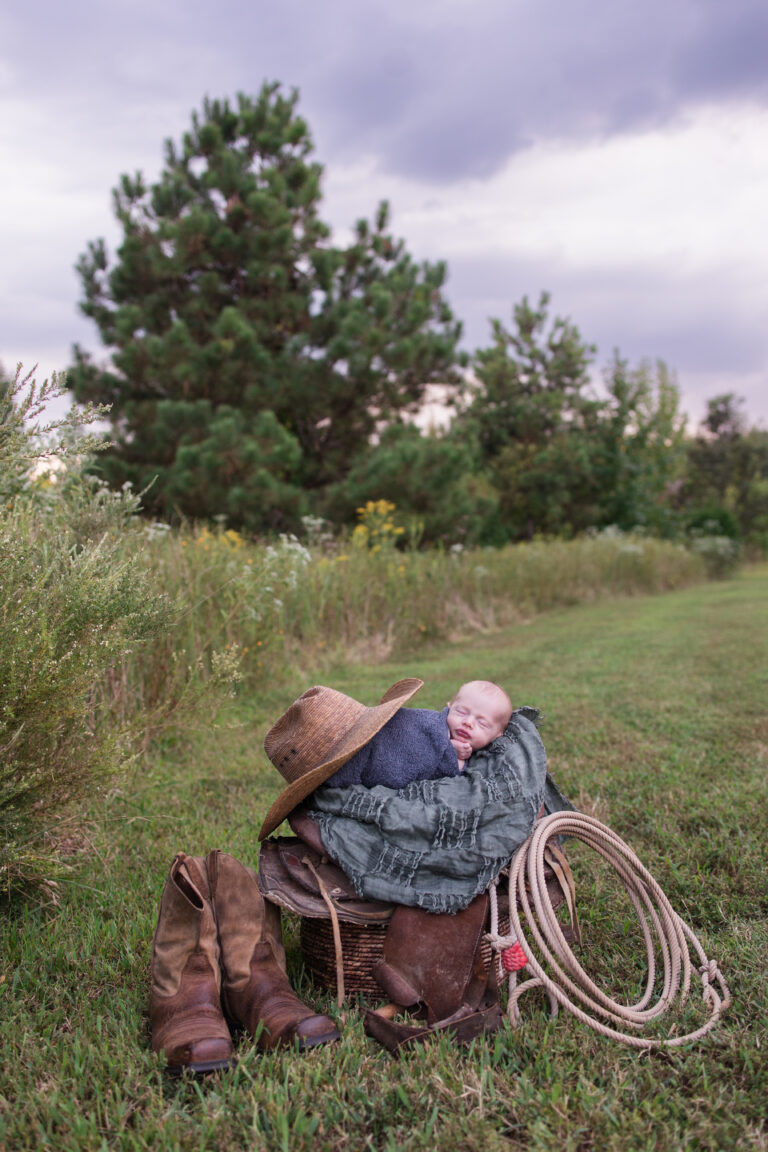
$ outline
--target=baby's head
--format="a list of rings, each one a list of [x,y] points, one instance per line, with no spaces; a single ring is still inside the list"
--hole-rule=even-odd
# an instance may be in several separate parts
[[[468,741],[474,751],[484,747],[503,732],[509,721],[512,711],[512,705],[505,691],[493,682],[480,680],[466,683],[462,685],[449,705],[447,720],[451,738]]]

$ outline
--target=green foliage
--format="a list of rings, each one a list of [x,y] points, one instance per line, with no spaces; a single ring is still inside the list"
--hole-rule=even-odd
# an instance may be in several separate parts
[[[397,507],[399,516],[410,528],[410,540],[427,546],[438,544],[474,544],[481,538],[486,521],[494,513],[496,501],[472,476],[472,450],[454,436],[422,435],[416,427],[398,424],[385,431],[378,444],[358,459],[343,482],[330,491],[326,505],[327,513],[336,522],[346,523],[351,520],[355,509],[369,501],[391,499]]]
[[[686,529],[688,533],[697,536],[709,534],[726,537],[733,540],[738,540],[740,533],[740,528],[737,518],[733,512],[729,509],[717,504],[700,505],[686,517]]]
[[[133,645],[169,624],[169,609],[141,570],[138,557],[125,558],[119,539],[106,536],[80,544],[66,519],[19,502],[0,521],[0,780],[0,882],[5,891],[52,875],[52,839],[63,816],[72,813],[116,769],[126,751],[127,731],[100,723],[98,689],[105,673],[127,657]]]
[[[707,414],[697,436],[687,444],[687,464],[683,495],[687,510],[688,523],[695,528],[707,519],[718,521],[722,535],[740,538],[768,552],[768,431],[748,427],[742,411],[743,402],[730,392],[710,399]]]
[[[417,405],[430,381],[451,382],[460,330],[443,296],[444,265],[415,264],[401,243],[388,235],[388,207],[381,204],[373,224],[359,220],[350,246],[334,247],[318,214],[321,168],[311,160],[312,142],[306,124],[296,113],[297,94],[283,95],[277,84],[267,84],[255,100],[240,94],[236,104],[207,100],[178,147],[169,141],[160,181],[149,187],[140,176],[123,176],[113,198],[124,238],[112,265],[102,240],[92,243],[77,265],[84,291],[83,310],[95,323],[112,356],[111,367],[99,369],[80,348],[69,377],[76,397],[110,402],[115,446],[101,459],[103,474],[113,488],[128,480],[139,490],[156,480],[145,501],[151,513],[202,517],[226,513],[234,526],[260,532],[296,526],[304,508],[303,490],[318,490],[343,479],[376,430]]]
[[[543,294],[536,310],[525,299],[514,310],[514,330],[508,332],[498,320],[493,321],[493,344],[474,357],[478,387],[467,413],[459,420],[457,430],[477,445],[479,467],[498,495],[498,513],[486,522],[485,540],[526,539],[538,534],[571,536],[592,527],[615,525],[626,532],[638,528],[672,536],[678,528],[671,498],[682,477],[684,420],[679,411],[679,389],[665,365],[642,362],[633,369],[616,352],[605,378],[607,397],[599,397],[589,384],[588,370],[595,348],[584,343],[576,326],[560,317],[550,322],[548,314],[549,296]]]
[[[167,607],[151,590],[136,557],[117,556],[121,546],[115,533],[110,538],[105,527],[120,527],[135,511],[135,500],[128,494],[108,494],[79,478],[79,453],[93,445],[93,437],[78,436],[75,430],[103,413],[97,409],[75,410],[54,421],[43,418],[47,403],[63,394],[63,380],[55,378],[38,386],[31,372],[23,377],[20,365],[14,380],[4,386],[0,449],[3,505],[0,514],[0,850],[0,883],[6,891],[48,879],[55,873],[55,834],[58,824],[120,763],[123,733],[115,726],[99,729],[96,691],[105,672],[126,656],[132,644],[157,630],[167,619]],[[67,463],[48,476],[39,469],[54,458]]]
[[[513,309],[514,329],[508,331],[499,320],[492,320],[493,344],[477,352],[473,364],[479,387],[468,410],[458,423],[458,431],[477,444],[480,465],[498,496],[497,523],[487,525],[490,539],[525,539],[537,534],[571,534],[597,522],[597,483],[593,458],[596,447],[589,434],[598,405],[585,395],[594,348],[584,343],[576,326],[560,317],[551,322],[548,315],[549,295],[543,292],[535,309],[526,298]]]
[[[178,615],[174,600],[163,595],[145,561],[143,529],[136,523],[140,500],[128,487],[115,493],[82,472],[82,454],[95,440],[76,431],[102,414],[98,409],[76,409],[57,419],[45,421],[45,405],[63,392],[62,378],[38,386],[31,373],[22,378],[21,369],[3,390],[0,453],[3,501],[0,507],[0,891],[41,888],[53,895],[53,878],[63,872],[58,846],[81,827],[86,801],[103,788],[146,740],[149,732],[181,714],[184,706],[199,709],[214,683],[231,682],[237,671],[231,654],[206,653],[210,673],[198,655],[152,701],[135,680],[147,645],[169,635]],[[53,459],[60,463],[54,471],[44,471]]]
[[[533,308],[526,297],[513,309],[514,329],[510,332],[496,319],[492,320],[493,343],[490,348],[476,352],[473,367],[481,386],[471,410],[471,422],[476,426],[482,461],[494,461],[505,448],[545,443],[567,423],[583,413],[590,405],[582,395],[588,380],[587,371],[596,349],[584,343],[578,329],[568,320],[557,318],[550,323],[548,315],[549,295],[542,292],[537,309]]]
[[[75,406],[58,419],[45,417],[49,404],[66,396],[66,376],[54,374],[39,385],[36,380],[34,368],[25,375],[19,362],[13,379],[6,379],[0,369],[0,502],[6,503],[24,491],[30,495],[36,489],[42,491],[46,471],[57,462],[108,447],[102,436],[95,434],[82,434],[82,426],[90,424],[107,414],[108,409],[101,405],[88,404],[84,407]],[[35,472],[44,479],[35,479]]]
[[[300,468],[301,450],[294,436],[280,424],[271,410],[251,415],[225,404],[214,410],[208,401],[201,400],[193,404],[169,403],[168,424],[173,423],[173,412],[184,409],[181,418],[194,423],[197,428],[181,437],[173,466],[168,470],[164,491],[165,506],[186,517],[223,517],[249,531],[297,529],[305,506],[304,493],[292,480]]]
[[[600,447],[598,473],[599,495],[599,526],[615,525],[625,531],[641,528],[663,536],[676,535],[679,521],[673,507],[673,498],[682,481],[685,463],[684,433],[685,418],[680,411],[680,394],[676,381],[662,360],[653,365],[645,360],[632,369],[616,352],[606,376],[608,403],[599,411],[598,428]]]

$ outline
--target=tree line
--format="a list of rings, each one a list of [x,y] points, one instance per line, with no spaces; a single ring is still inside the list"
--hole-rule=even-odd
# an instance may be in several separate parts
[[[572,535],[591,527],[641,528],[665,537],[696,529],[768,543],[768,433],[748,426],[732,393],[713,398],[698,436],[687,437],[675,377],[662,362],[631,365],[616,351],[598,395],[590,380],[596,352],[571,321],[551,314],[548,294],[515,305],[510,328],[494,318],[490,345],[468,357],[460,351],[461,327],[445,298],[446,264],[415,261],[390,231],[387,204],[356,224],[351,242],[338,245],[320,216],[321,176],[308,127],[297,111],[298,95],[266,83],[256,98],[205,101],[178,145],[168,140],[160,178],[150,186],[141,174],[123,175],[112,197],[123,237],[112,262],[102,240],[91,242],[77,264],[83,290],[82,310],[97,326],[109,360],[99,363],[77,345],[67,379],[77,401],[110,404],[112,448],[98,456],[98,470],[114,489],[130,482],[150,515],[167,519],[224,517],[230,526],[255,534],[297,530],[308,513],[347,525],[365,501],[388,498],[424,543],[498,544],[542,534]],[[439,383],[456,411],[447,431],[423,433],[412,421],[430,384]]]

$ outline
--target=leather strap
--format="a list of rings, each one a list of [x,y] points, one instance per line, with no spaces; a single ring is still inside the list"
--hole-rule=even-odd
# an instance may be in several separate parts
[[[549,865],[556,877],[564,897],[568,909],[573,939],[580,945],[582,944],[582,936],[578,916],[576,902],[575,882],[571,868],[566,856],[558,844],[549,841],[545,848],[543,856],[545,864]]]
[[[398,1055],[402,1049],[424,1041],[433,1036],[445,1032],[460,1045],[467,1045],[479,1036],[497,1031],[502,1022],[502,1014],[499,1002],[474,1010],[464,1005],[450,1017],[431,1025],[408,1025],[391,1020],[370,1010],[365,1013],[364,1028],[366,1034],[378,1041],[393,1055]]]

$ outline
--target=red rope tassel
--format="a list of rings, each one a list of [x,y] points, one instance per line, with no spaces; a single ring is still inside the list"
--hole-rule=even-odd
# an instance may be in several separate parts
[[[518,940],[512,946],[504,950],[501,954],[504,971],[508,973],[515,971],[519,971],[527,965],[528,961]]]

